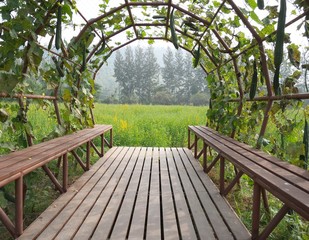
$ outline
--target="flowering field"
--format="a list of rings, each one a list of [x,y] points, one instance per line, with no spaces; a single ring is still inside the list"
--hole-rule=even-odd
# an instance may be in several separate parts
[[[96,104],[95,106],[94,113],[97,124],[109,124],[113,125],[114,135],[114,145],[121,146],[136,146],[181,147],[187,145],[187,129],[188,125],[205,125],[206,121],[206,113],[207,107],[181,106],[164,106],[142,105],[116,105]]]

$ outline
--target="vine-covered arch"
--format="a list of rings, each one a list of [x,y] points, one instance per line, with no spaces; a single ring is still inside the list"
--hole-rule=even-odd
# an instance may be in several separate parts
[[[102,1],[97,3],[96,15],[89,17],[89,13],[85,14],[87,1],[58,0],[32,1],[19,1],[7,0],[0,3],[1,9],[1,62],[0,81],[2,98],[18,98],[20,108],[16,117],[6,116],[12,114],[2,105],[2,129],[5,130],[18,123],[26,133],[28,145],[32,144],[32,135],[31,124],[27,120],[27,100],[32,99],[53,101],[58,126],[51,135],[60,134],[80,128],[85,125],[94,125],[94,120],[92,111],[93,103],[94,81],[98,72],[112,53],[137,40],[147,40],[150,44],[155,40],[166,40],[172,42],[176,48],[180,47],[191,53],[197,64],[201,66],[207,74],[207,79],[211,94],[211,105],[207,114],[209,125],[223,132],[260,147],[267,144],[266,129],[270,116],[281,134],[285,133],[291,119],[283,113],[286,106],[293,106],[299,109],[299,99],[309,99],[308,91],[302,91],[297,84],[307,84],[306,79],[308,66],[305,53],[308,47],[308,0],[290,2],[284,0],[276,1],[251,0],[237,1],[230,0],[218,1],[201,0],[189,1],[176,0],[146,1],[125,0],[121,1]],[[293,72],[288,76],[280,75],[280,66],[287,61]],[[65,109],[59,109],[58,100],[64,101]],[[292,125],[301,124],[302,120],[297,119]],[[42,85],[41,89],[35,88],[35,82]],[[295,39],[294,34],[298,36],[295,43],[290,41]],[[279,143],[273,141],[273,149]],[[305,106],[304,115],[308,115]],[[9,120],[12,124],[3,124]],[[282,113],[277,112],[281,107]]]

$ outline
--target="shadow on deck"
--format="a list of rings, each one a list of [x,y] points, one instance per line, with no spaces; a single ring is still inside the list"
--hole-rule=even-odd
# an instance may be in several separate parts
[[[223,239],[250,239],[250,234],[220,194],[217,188],[203,171],[200,165],[187,148],[151,148],[129,147],[114,147],[87,172],[70,187],[67,192],[58,199],[31,225],[25,231],[19,239],[90,239]]]

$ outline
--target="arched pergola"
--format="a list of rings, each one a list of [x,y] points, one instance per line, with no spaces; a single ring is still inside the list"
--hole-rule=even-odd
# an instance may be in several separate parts
[[[186,1],[106,1],[96,6],[96,2],[91,4],[93,15],[90,19],[86,1],[64,1],[20,2],[16,4],[10,1],[1,4],[2,12],[1,34],[2,44],[2,85],[1,96],[5,97],[49,99],[54,102],[56,116],[59,124],[64,124],[59,113],[57,102],[59,98],[71,103],[70,109],[77,107],[73,98],[78,98],[83,104],[91,106],[91,79],[95,79],[97,73],[112,53],[136,40],[164,40],[173,42],[176,48],[180,47],[191,53],[197,60],[208,76],[207,80],[210,86],[212,106],[208,113],[210,125],[215,118],[218,123],[215,127],[234,137],[241,118],[251,118],[243,110],[250,108],[250,102],[263,103],[263,116],[259,125],[257,147],[261,147],[272,108],[276,101],[290,101],[309,98],[309,93],[296,90],[297,76],[288,85],[283,78],[278,86],[279,75],[274,72],[279,71],[282,60],[274,51],[275,45],[279,54],[290,50],[283,61],[290,61],[295,69],[301,71],[302,79],[306,78],[307,67],[306,62],[300,65],[300,51],[305,50],[308,33],[307,18],[307,1],[301,1],[294,5],[285,1],[276,2],[252,1]],[[44,75],[43,80],[54,87],[53,94],[31,94],[23,84],[25,79],[38,79],[40,74]],[[295,26],[303,24],[297,31],[299,36],[305,35],[300,43],[292,44],[286,37],[294,38]],[[59,96],[59,88],[64,85],[69,87],[63,96]],[[261,79],[261,83],[257,82],[250,84],[254,76]],[[43,69],[42,62],[47,62],[49,66]],[[90,117],[88,111],[83,111],[85,115]],[[31,137],[28,136],[28,143],[31,144]],[[12,61],[13,56],[19,61]],[[22,109],[23,101],[19,101]],[[225,127],[228,122],[232,123]]]
[[[171,42],[176,49],[181,48],[188,51],[205,72],[211,97],[207,117],[207,126],[240,141],[268,151],[284,160],[307,169],[309,154],[308,134],[309,128],[307,122],[309,111],[305,103],[309,96],[307,81],[308,60],[309,16],[309,0],[290,1],[282,0],[225,0],[221,1],[209,0],[121,0],[117,1],[51,0],[30,1],[12,0],[0,1],[1,16],[0,33],[0,98],[18,99],[19,108],[11,109],[8,105],[0,104],[0,132],[9,129],[22,130],[28,146],[34,145],[32,127],[27,118],[28,108],[31,99],[51,101],[53,105],[55,118],[62,131],[56,129],[50,136],[65,134],[95,124],[92,110],[94,103],[94,85],[98,72],[114,52],[136,41],[144,40],[150,43],[158,40]],[[288,151],[297,146],[302,152],[296,156]],[[235,185],[244,172],[238,173],[235,167],[237,176],[233,181]],[[17,134],[12,130],[12,141],[18,144]],[[304,126],[304,131],[295,133],[296,126]],[[275,135],[270,135],[267,131],[270,127],[274,129]],[[63,111],[59,110],[58,101],[63,102]],[[88,161],[90,152],[90,141],[87,146]],[[256,196],[260,197],[260,187],[257,187]],[[259,213],[259,200],[254,206]],[[104,136],[102,135],[102,148],[104,151]],[[283,216],[289,211],[287,206],[284,210]],[[44,86],[38,90],[35,84]],[[301,136],[296,139],[292,135]],[[197,136],[195,146],[197,150]],[[222,170],[224,176],[224,166]]]

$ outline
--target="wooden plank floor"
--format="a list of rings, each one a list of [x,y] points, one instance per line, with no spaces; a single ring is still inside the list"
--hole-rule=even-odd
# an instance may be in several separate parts
[[[114,147],[87,172],[70,187],[68,191],[57,200],[31,225],[26,229],[20,239],[144,239],[250,239],[250,235],[225,201],[220,195],[217,189],[194,158],[190,150],[186,148],[162,148]]]

